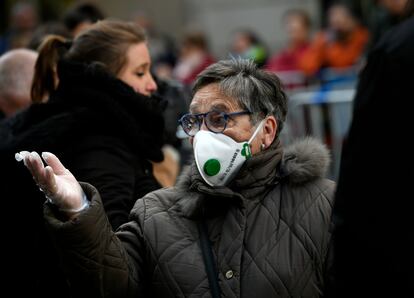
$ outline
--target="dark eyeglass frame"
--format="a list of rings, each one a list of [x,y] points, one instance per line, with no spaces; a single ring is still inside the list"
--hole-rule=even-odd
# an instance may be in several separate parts
[[[211,111],[205,113],[201,113],[195,114],[188,113],[182,116],[178,121],[181,126],[183,130],[188,136],[192,137],[199,131],[200,131],[203,121],[204,121],[208,130],[214,133],[221,133],[226,129],[228,121],[228,119],[234,116],[244,115],[251,114],[251,112],[247,110],[236,112],[228,113],[215,110],[211,110]],[[205,120],[208,114],[213,113],[217,113],[224,117],[224,121],[225,120],[223,128],[221,131],[216,131],[209,127],[208,123]],[[184,128],[184,123],[185,119],[189,116],[194,116],[197,121],[198,128],[196,132],[194,134],[186,131],[185,126]]]

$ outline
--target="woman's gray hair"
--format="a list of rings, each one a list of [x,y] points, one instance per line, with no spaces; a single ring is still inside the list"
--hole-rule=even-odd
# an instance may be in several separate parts
[[[221,92],[226,96],[236,100],[241,109],[249,110],[252,113],[251,118],[252,123],[255,124],[269,115],[275,116],[278,125],[277,130],[277,134],[281,131],[286,117],[287,109],[287,97],[282,89],[281,82],[275,74],[259,69],[255,63],[251,60],[243,59],[232,59],[230,60],[223,60],[211,65],[199,74],[195,82],[193,89],[194,94],[203,87],[213,83],[218,83]]]

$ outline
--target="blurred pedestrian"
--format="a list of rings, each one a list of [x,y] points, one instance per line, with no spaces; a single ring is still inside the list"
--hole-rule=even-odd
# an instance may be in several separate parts
[[[16,150],[53,150],[71,167],[71,171],[80,179],[94,184],[100,191],[104,208],[108,217],[111,228],[115,229],[128,220],[129,213],[136,200],[147,193],[161,187],[153,176],[151,161],[162,161],[163,129],[163,119],[158,98],[151,97],[157,87],[150,73],[151,63],[143,31],[136,24],[117,21],[100,21],[82,33],[72,42],[58,36],[50,36],[45,39],[39,50],[32,92],[33,103],[28,110],[6,121],[0,130],[0,162],[6,177],[1,180],[0,197],[5,198],[3,205],[2,227],[9,227],[3,236],[9,240],[5,253],[10,261],[2,267],[8,274],[6,286],[13,289],[14,296],[21,296],[62,297],[71,296],[65,276],[59,265],[56,253],[46,232],[42,218],[42,207],[45,199],[31,183],[31,176],[7,162]],[[12,206],[20,208],[19,214],[6,211],[12,210]]]
[[[48,22],[42,23],[42,24],[38,26],[34,32],[32,37],[28,45],[27,44],[27,48],[37,51],[39,47],[45,38],[49,35],[58,35],[68,39],[72,39],[72,35],[69,30],[67,30],[63,23],[56,21],[50,21]]]
[[[256,33],[251,30],[245,29],[240,29],[235,32],[233,36],[231,47],[231,51],[233,56],[252,60],[260,67],[264,66],[267,62],[268,56],[269,55],[266,47],[263,41],[259,37]]]
[[[74,5],[65,12],[63,16],[63,22],[69,32],[75,37],[98,21],[105,19],[105,16],[101,9],[94,3],[90,2],[81,2]]]
[[[288,38],[286,47],[272,56],[265,68],[271,71],[286,71],[299,70],[299,65],[298,65],[300,58],[309,46],[310,44],[310,37],[311,21],[307,12],[303,10],[296,9],[290,10],[284,15],[284,23]]]
[[[342,3],[336,3],[329,8],[328,15],[328,20],[329,24],[327,29],[317,34],[310,46],[302,56],[299,63],[300,69],[310,76],[314,75],[323,68],[331,68],[344,69],[355,66],[361,59],[368,41],[369,35],[367,30],[359,24],[357,17],[353,13],[350,7]]]
[[[398,24],[405,19],[406,15],[406,7],[409,0],[379,0],[377,5],[383,9],[377,9],[373,15],[372,20],[371,28],[371,32],[370,49],[372,49],[384,34],[389,30]]]
[[[26,47],[31,39],[36,26],[38,22],[38,14],[33,4],[29,2],[25,1],[16,1],[13,5],[10,11],[9,27],[3,36],[0,36],[0,55],[4,53],[9,50],[19,48]]]
[[[62,256],[62,261],[77,296],[136,297],[140,296],[157,297],[318,297],[324,294],[324,278],[330,264],[329,257],[330,236],[329,227],[334,183],[323,178],[328,165],[329,157],[326,148],[316,141],[307,139],[284,149],[278,137],[286,117],[287,99],[276,76],[261,70],[250,60],[218,61],[199,74],[194,87],[194,94],[189,113],[182,117],[180,124],[193,141],[195,161],[176,186],[153,192],[137,202],[130,216],[130,222],[124,225],[114,234],[107,222],[98,191],[90,185],[78,183],[52,153],[41,154],[49,167],[45,168],[39,155],[35,152],[21,154],[37,183],[50,199],[45,209],[45,219]]]
[[[284,17],[285,29],[288,36],[287,44],[284,48],[273,55],[265,67],[267,70],[275,72],[281,80],[286,90],[305,86],[307,82],[307,79],[305,75],[300,69],[299,63],[303,55],[309,47],[310,41],[311,20],[307,12],[299,9],[288,10]]]
[[[165,108],[163,110],[163,116],[165,125],[164,134],[164,145],[162,149],[163,150],[164,160],[161,162],[153,162],[153,174],[162,187],[169,187],[174,185],[184,163],[188,158],[185,148],[182,148],[182,139],[177,137],[178,121],[188,110],[188,106],[189,96],[181,84],[171,80],[166,80],[160,79],[154,76],[157,86],[157,90],[155,94],[161,98],[165,104]]]
[[[30,92],[33,79],[35,64],[37,58],[37,54],[35,51],[24,49],[16,49],[8,52],[1,56],[0,57],[0,114],[3,114],[3,117],[8,118],[12,116],[19,111],[27,107],[31,104]]]
[[[212,56],[209,51],[208,42],[206,36],[201,32],[192,32],[185,35],[181,46],[179,58],[175,67],[173,71],[173,78],[184,84],[187,88],[191,88],[192,84],[196,78],[196,76],[208,66],[214,62],[214,58]]]

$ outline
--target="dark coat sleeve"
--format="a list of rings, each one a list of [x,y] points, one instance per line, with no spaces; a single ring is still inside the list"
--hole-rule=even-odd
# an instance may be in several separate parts
[[[152,165],[147,161],[141,159],[134,155],[129,148],[121,140],[111,137],[92,137],[82,142],[71,155],[73,156],[73,160],[67,164],[77,179],[87,182],[95,186],[98,190],[101,196],[104,207],[110,222],[114,230],[124,223],[128,221],[129,214],[136,200],[148,193],[161,187],[152,174]]]
[[[51,207],[46,204],[44,209],[46,223],[59,254],[63,268],[71,286],[71,290],[74,297],[144,297],[145,271],[145,250],[142,224],[137,217],[128,223],[122,226],[116,235],[112,230],[104,210],[98,191],[93,187],[87,184],[81,184],[91,203],[89,208],[83,212],[75,219],[71,221],[60,221]],[[137,214],[145,207],[141,204],[135,209]]]

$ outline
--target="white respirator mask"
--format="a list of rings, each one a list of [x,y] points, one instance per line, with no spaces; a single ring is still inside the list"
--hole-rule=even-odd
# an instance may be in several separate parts
[[[196,164],[200,174],[207,184],[214,187],[227,185],[236,175],[246,160],[252,156],[251,152],[250,145],[262,127],[265,120],[262,120],[250,139],[246,142],[237,142],[231,138],[221,133],[215,133],[201,129],[194,137],[193,145]]]

